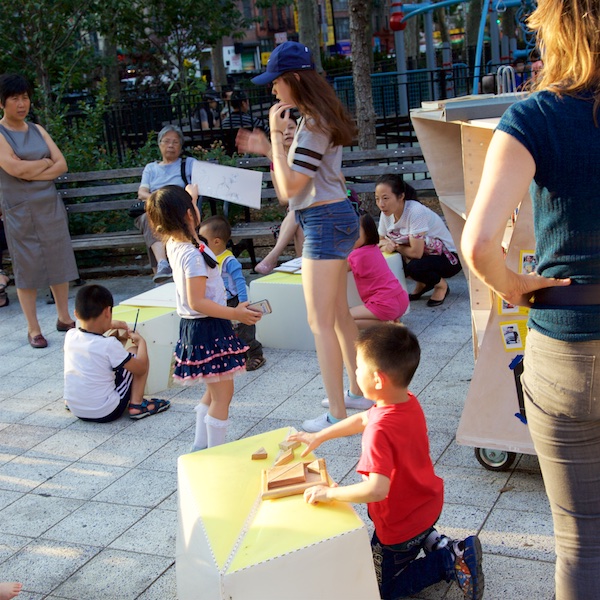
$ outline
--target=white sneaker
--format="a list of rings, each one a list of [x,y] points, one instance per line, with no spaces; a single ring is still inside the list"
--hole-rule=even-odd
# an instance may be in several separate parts
[[[302,424],[302,428],[307,432],[317,432],[322,430],[334,424],[328,420],[328,413],[325,413],[313,419],[305,420]]]
[[[165,283],[171,279],[172,279],[172,270],[167,260],[161,260],[158,264],[156,273],[153,278],[153,282],[159,284]]]
[[[374,404],[374,402],[361,396],[357,398],[351,396],[349,390],[347,390],[344,396],[344,401],[346,408],[364,410],[371,408]],[[329,401],[327,397],[321,401],[321,405],[326,408],[329,408]]]

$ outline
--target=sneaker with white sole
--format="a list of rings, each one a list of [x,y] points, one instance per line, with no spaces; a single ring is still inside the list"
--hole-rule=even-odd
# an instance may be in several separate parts
[[[357,397],[351,394],[350,390],[346,390],[344,397],[344,401],[346,408],[364,410],[371,408],[374,404],[374,402],[361,396]],[[326,408],[329,408],[329,401],[327,397],[321,401],[321,405]]]
[[[167,260],[160,260],[158,264],[156,273],[153,278],[153,282],[159,284],[165,283],[172,279],[172,270]]]
[[[459,552],[462,549],[462,554],[460,557],[454,550],[455,558],[454,569],[456,580],[462,592],[467,600],[482,600],[484,591],[484,576],[481,563],[482,561],[482,549],[480,541],[477,536],[471,536],[457,543]]]
[[[306,420],[302,423],[302,427],[304,431],[314,433],[322,430],[334,424],[328,420],[329,413],[325,413],[315,418]]]

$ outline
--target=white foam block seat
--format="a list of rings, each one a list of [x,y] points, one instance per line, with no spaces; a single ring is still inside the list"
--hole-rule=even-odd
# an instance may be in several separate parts
[[[177,596],[179,600],[230,600],[305,600],[309,598],[340,598],[360,600],[374,600],[379,598],[368,533],[365,525],[348,503],[307,505],[301,495],[261,501],[261,471],[272,466],[279,449],[278,444],[286,438],[290,428],[276,430],[206,450],[181,456],[178,461],[178,489],[179,505],[176,562]],[[268,458],[264,460],[251,460],[252,453],[262,447],[267,450]],[[298,448],[295,460],[300,460]],[[311,455],[301,460],[313,460]]]
[[[148,396],[168,388],[174,348],[179,336],[179,317],[173,308],[145,306],[130,306],[121,304],[113,308],[113,319],[127,322],[132,328],[137,318],[136,330],[145,340],[147,345],[150,368],[144,392]]]
[[[250,285],[250,301],[254,302],[264,299],[268,299],[273,310],[272,314],[266,315],[256,324],[256,338],[266,347],[299,350],[315,350],[314,337],[308,325],[306,306],[302,286],[302,275],[278,272],[274,272],[269,275],[252,281]],[[388,265],[404,289],[407,289],[401,255],[397,253],[388,254],[384,253]],[[348,271],[348,302],[350,307],[356,306],[362,303],[360,299],[352,273]]]

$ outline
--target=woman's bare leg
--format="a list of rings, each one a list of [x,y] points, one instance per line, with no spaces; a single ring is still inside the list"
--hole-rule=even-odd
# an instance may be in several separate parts
[[[32,338],[42,333],[37,317],[36,301],[37,295],[37,289],[33,289],[17,288],[17,294],[22,309],[27,322],[28,329],[28,333]]]
[[[333,417],[340,419],[347,417],[344,401],[343,370],[343,360],[342,351],[336,330],[336,324],[338,309],[338,296],[346,293],[346,288],[340,289],[341,282],[346,281],[347,273],[347,264],[345,260],[316,260],[303,258],[303,287],[307,311],[308,322],[315,339],[316,350],[324,385],[330,405],[330,412]]]
[[[73,322],[75,320],[70,316],[68,302],[69,282],[59,284],[51,285],[50,288],[54,297],[58,318],[63,323],[68,324]]]
[[[346,371],[348,377],[350,392],[355,395],[362,396],[362,392],[356,381],[356,353],[355,342],[358,335],[358,328],[350,312],[347,299],[347,281],[348,277],[346,264],[344,260],[344,269],[340,276],[338,286],[339,292],[337,296],[335,328],[336,333],[340,346]]]
[[[278,258],[295,237],[298,230],[302,231],[296,220],[294,211],[289,211],[281,223],[280,231],[275,246],[257,266],[257,272],[264,274],[270,273],[277,265]]]

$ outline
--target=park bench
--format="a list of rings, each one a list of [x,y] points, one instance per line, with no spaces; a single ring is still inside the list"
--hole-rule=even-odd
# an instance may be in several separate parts
[[[91,222],[97,218],[97,213],[106,213],[110,216],[124,215],[135,200],[143,168],[130,168],[65,174],[56,179],[58,193],[65,203],[68,213],[83,220],[79,227],[87,228],[86,218]],[[399,147],[383,149],[344,151],[342,171],[350,187],[359,193],[374,191],[376,178],[383,173],[400,173],[418,190],[434,190],[433,184],[428,174],[421,150],[417,147]],[[110,249],[144,248],[144,238],[129,219],[130,226],[121,231],[77,234],[72,236],[72,244],[75,251]],[[232,230],[232,239],[238,254],[244,249],[248,250],[252,264],[256,265],[254,239],[273,235],[274,222],[251,222],[249,210],[245,210],[245,221],[235,225]],[[276,193],[272,186],[268,158],[239,158],[238,167],[263,170],[263,188],[261,196],[263,205],[276,202]],[[215,211],[215,203],[210,208]]]

